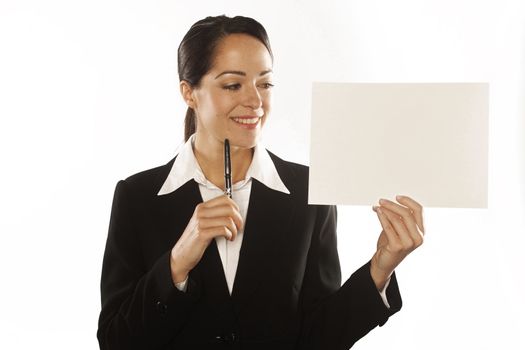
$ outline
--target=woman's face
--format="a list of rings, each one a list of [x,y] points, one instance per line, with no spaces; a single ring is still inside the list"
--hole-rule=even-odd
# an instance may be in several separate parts
[[[214,60],[210,71],[201,79],[200,86],[191,90],[191,94],[197,119],[197,139],[211,146],[223,142],[225,138],[229,139],[232,146],[244,148],[251,148],[255,146],[260,136],[271,106],[272,59],[264,44],[255,38],[245,34],[231,34],[222,39],[216,48]]]

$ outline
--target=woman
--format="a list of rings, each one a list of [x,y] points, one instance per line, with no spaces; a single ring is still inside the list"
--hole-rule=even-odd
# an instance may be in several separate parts
[[[336,207],[307,205],[308,167],[282,160],[258,144],[262,130],[271,108],[272,67],[273,58],[266,32],[260,24],[251,18],[207,17],[193,25],[179,46],[178,58],[181,94],[188,106],[185,134],[186,143],[177,156],[165,165],[136,174],[118,182],[115,192],[101,280],[102,307],[97,334],[101,349],[206,349],[233,348],[256,349],[347,349],[377,325],[381,325],[402,306],[393,269],[411,252],[423,242],[422,206],[408,197],[397,198],[400,204],[383,200],[374,208],[383,227],[375,254],[342,285],[336,242]],[[224,141],[227,137],[231,144],[233,200],[224,194]]]

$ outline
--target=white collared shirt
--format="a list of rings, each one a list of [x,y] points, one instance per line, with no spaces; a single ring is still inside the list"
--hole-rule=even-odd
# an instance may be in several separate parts
[[[195,134],[193,134],[181,148],[166,179],[157,195],[163,195],[173,192],[190,180],[195,180],[198,184],[203,201],[207,201],[224,194],[223,190],[206,179],[198,163],[193,151],[193,145]],[[253,177],[271,189],[285,193],[291,194],[282,181],[271,158],[261,143],[255,146],[252,160],[244,179],[232,185],[233,199],[239,207],[242,218],[245,224],[247,214],[252,182]],[[231,296],[237,268],[244,232],[240,229],[234,241],[228,241],[222,236],[215,239],[225,274],[227,285]],[[386,289],[390,281],[390,278],[380,294],[386,306],[389,307],[386,296]],[[186,291],[187,280],[176,284],[177,288],[182,291]]]
[[[193,178],[199,185],[199,189],[204,202],[223,195],[224,191],[206,179],[194,155],[192,144],[196,135],[194,133],[183,146],[177,156],[169,174],[157,195],[162,195],[173,192]],[[257,144],[254,150],[252,161],[244,179],[232,185],[233,199],[240,209],[240,213],[244,223],[246,219],[253,177],[271,189],[285,193],[290,194],[289,190],[284,184],[278,174],[272,160],[262,144]],[[240,229],[234,241],[227,240],[222,236],[215,239],[222,263],[230,295],[232,293],[244,232]],[[181,290],[185,290],[186,280],[176,285]]]

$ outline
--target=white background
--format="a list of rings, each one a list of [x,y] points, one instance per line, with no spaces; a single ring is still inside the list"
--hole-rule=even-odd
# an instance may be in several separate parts
[[[0,284],[0,349],[97,349],[95,334],[100,307],[99,278],[115,182],[130,174],[169,162],[182,139],[185,108],[179,96],[175,49],[192,23],[208,15],[246,15],[256,18],[267,27],[275,54],[274,109],[263,140],[269,149],[286,159],[308,164],[311,81],[386,82],[487,82],[491,83],[489,181],[489,209],[429,209],[425,211],[427,242],[397,269],[404,305],[402,311],[356,344],[355,349],[433,349],[454,348],[477,349],[524,349],[525,282],[523,248],[525,200],[524,114],[525,72],[525,7],[522,1],[380,0],[330,2],[268,1],[255,3],[207,1],[28,1],[0,0]],[[371,257],[380,228],[377,218],[369,207],[339,207],[339,246],[344,278]]]

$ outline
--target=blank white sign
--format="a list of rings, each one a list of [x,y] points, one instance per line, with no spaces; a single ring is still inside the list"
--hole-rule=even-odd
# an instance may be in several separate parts
[[[381,198],[394,199],[397,194],[410,196],[426,207],[444,207],[487,208],[488,168],[488,99],[489,87],[487,83],[313,83],[312,98],[309,204],[373,205]]]

